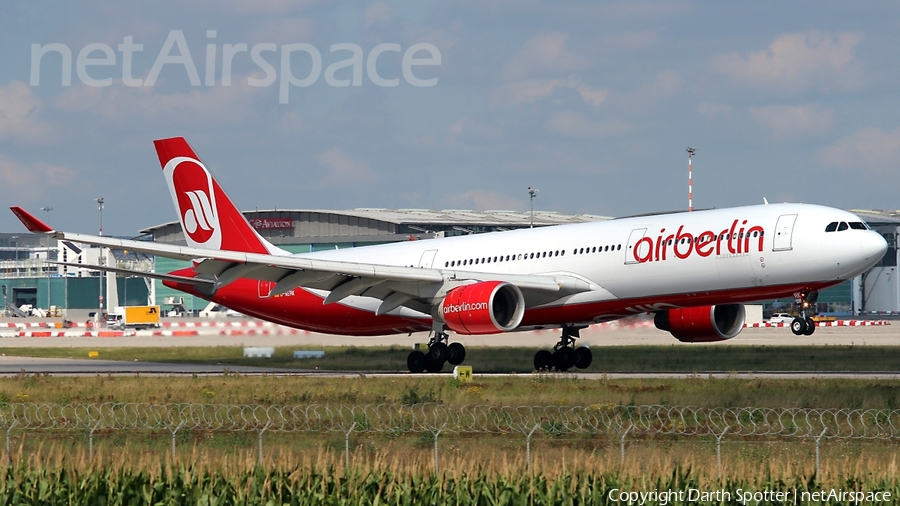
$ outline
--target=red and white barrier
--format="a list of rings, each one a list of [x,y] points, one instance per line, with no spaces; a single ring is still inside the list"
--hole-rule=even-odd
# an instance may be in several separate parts
[[[835,320],[837,321],[825,322],[816,322],[817,327],[843,327],[847,326],[851,327],[862,326],[878,326],[891,325],[890,320]],[[744,328],[775,328],[790,327],[790,323],[772,323],[765,322],[761,323],[744,324]]]

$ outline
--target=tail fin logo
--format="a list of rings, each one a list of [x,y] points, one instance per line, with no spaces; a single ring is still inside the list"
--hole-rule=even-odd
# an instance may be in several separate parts
[[[191,157],[176,157],[165,164],[164,171],[178,208],[180,221],[188,243],[193,246],[215,249],[221,249],[222,235],[216,203],[215,187],[211,176],[201,162]]]

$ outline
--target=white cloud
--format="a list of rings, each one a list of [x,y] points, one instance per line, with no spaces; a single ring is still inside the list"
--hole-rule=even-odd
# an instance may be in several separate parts
[[[71,168],[40,162],[29,164],[21,163],[5,155],[0,155],[0,195],[4,195],[4,200],[17,199],[28,201],[32,201],[44,195],[46,190],[50,187],[66,187],[75,179],[76,173]]]
[[[627,94],[616,94],[618,104],[633,113],[650,111],[657,104],[661,101],[670,98],[678,93],[682,88],[684,81],[679,73],[670,69],[659,71],[653,80],[642,86]]]
[[[751,107],[750,111],[751,115],[757,123],[772,130],[774,140],[782,140],[790,138],[819,135],[828,132],[834,127],[836,121],[833,111],[829,108],[814,104],[807,105]]]
[[[205,0],[200,2],[196,2],[195,5],[200,6],[205,10],[214,9],[221,11],[229,11],[236,14],[264,15],[283,14],[303,10],[326,2],[323,0],[256,0],[252,1],[242,0]]]
[[[443,197],[439,202],[443,207],[457,209],[490,210],[518,210],[522,208],[523,204],[522,200],[510,197],[496,192],[483,189],[477,189],[462,193],[452,194]]]
[[[329,172],[324,182],[327,185],[359,185],[374,179],[375,175],[370,169],[365,161],[351,158],[343,151],[337,148],[333,148],[318,155],[316,159],[319,164],[326,167]]]
[[[602,123],[591,121],[576,113],[567,111],[568,112],[561,112],[551,119],[547,126],[549,130],[563,135],[579,137],[599,138],[624,134],[629,132],[633,129],[630,125],[616,120],[607,121]]]
[[[315,32],[314,25],[310,19],[306,17],[285,17],[254,24],[254,28],[248,36],[251,47],[256,42],[283,44],[305,42],[311,42]],[[319,47],[320,51],[327,50],[327,46]]]
[[[365,10],[363,17],[364,24],[367,28],[379,23],[387,22],[389,19],[390,7],[386,2],[380,1],[374,3]]]
[[[550,96],[558,89],[564,88],[576,90],[584,102],[597,108],[605,101],[609,94],[608,90],[594,88],[582,82],[573,75],[566,79],[530,79],[511,83],[503,86],[496,90],[493,97],[495,103],[517,105],[525,103],[534,103]]]
[[[38,142],[47,138],[51,131],[50,126],[38,119],[38,114],[43,108],[42,101],[26,83],[19,81],[14,81],[6,86],[0,87],[0,139],[8,139],[21,140],[29,142]]]
[[[617,32],[608,34],[604,36],[602,45],[604,49],[615,48],[621,50],[645,49],[654,46],[657,42],[659,37],[657,32],[652,30],[637,32]]]
[[[708,102],[703,102],[698,105],[697,109],[699,113],[705,116],[709,119],[716,119],[716,118],[729,116],[733,111],[732,107],[726,104],[720,104]]]
[[[517,79],[527,76],[549,72],[554,73],[565,72],[584,67],[586,62],[582,59],[577,57],[567,49],[567,35],[555,32],[535,36],[527,40],[517,55],[503,70],[503,74],[513,79]]]
[[[132,123],[136,121],[184,124],[185,120],[201,120],[210,124],[241,125],[257,114],[251,104],[255,94],[264,93],[265,88],[250,87],[245,76],[235,76],[232,85],[190,89],[189,91],[176,93],[160,93],[157,87],[126,87],[118,83],[106,88],[95,88],[84,86],[72,86],[57,96],[55,106],[66,112],[84,111],[102,118],[112,124]]]
[[[887,132],[876,128],[868,128],[860,130],[828,147],[824,148],[820,151],[820,158],[825,165],[848,170],[872,172],[876,174],[896,176],[900,170],[900,126],[891,132]]]
[[[738,83],[769,88],[784,93],[792,94],[812,89],[847,91],[858,89],[864,80],[862,69],[852,52],[862,39],[862,35],[854,32],[844,32],[834,35],[815,31],[784,35],[774,40],[767,49],[743,54],[733,52],[714,59],[713,68]]]

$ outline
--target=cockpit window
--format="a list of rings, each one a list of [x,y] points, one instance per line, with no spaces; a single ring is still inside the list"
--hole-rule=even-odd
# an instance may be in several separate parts
[[[847,223],[845,222],[840,222],[840,224],[838,226],[838,231],[843,231],[848,229],[849,227]]]
[[[868,228],[865,223],[861,222],[849,222],[849,225],[851,229],[858,230],[867,230]]]
[[[825,232],[832,232],[836,231],[838,224],[838,222],[830,222],[826,227]]]

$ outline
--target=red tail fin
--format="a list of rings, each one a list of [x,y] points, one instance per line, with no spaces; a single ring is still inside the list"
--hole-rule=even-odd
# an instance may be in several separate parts
[[[188,244],[192,247],[267,254],[276,252],[276,248],[263,239],[250,225],[221,188],[184,138],[177,137],[154,141],[159,159]]]
[[[24,209],[18,206],[12,206],[10,209],[29,231],[35,233],[46,233],[53,232],[53,229]]]

